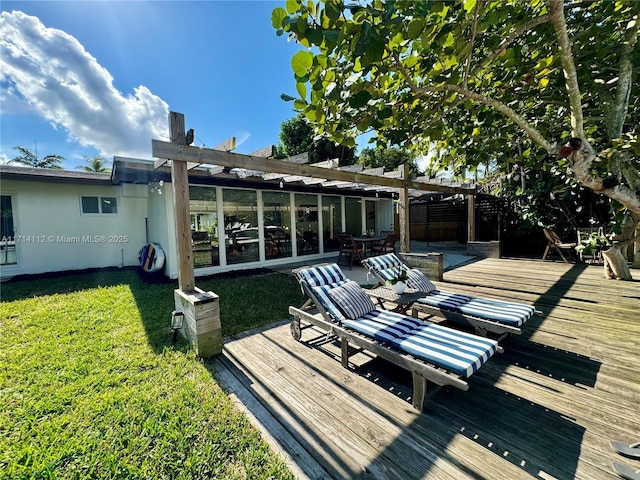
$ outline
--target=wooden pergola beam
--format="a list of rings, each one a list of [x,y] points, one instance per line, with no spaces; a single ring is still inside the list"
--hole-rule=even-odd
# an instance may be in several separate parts
[[[449,193],[460,193],[472,196],[476,191],[475,187],[450,187],[445,185],[426,183],[411,179],[395,178],[356,172],[318,167],[311,165],[294,163],[290,161],[271,159],[204,148],[195,147],[157,140],[152,140],[152,156],[161,159],[166,159],[236,168],[243,168],[249,170],[257,170],[277,174],[326,179],[330,181],[339,181],[359,184],[376,185],[397,188],[407,188],[424,191],[431,191]]]

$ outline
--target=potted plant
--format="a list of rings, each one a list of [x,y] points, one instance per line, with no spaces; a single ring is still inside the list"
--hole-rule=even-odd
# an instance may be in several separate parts
[[[392,278],[387,281],[386,284],[391,286],[395,293],[402,294],[405,290],[407,286],[408,274],[406,270],[401,267],[392,269],[394,274]]]
[[[607,250],[611,245],[611,240],[604,234],[597,232],[593,232],[584,237],[580,238],[580,243],[574,248],[581,256],[590,256],[595,259],[599,259],[603,250]]]

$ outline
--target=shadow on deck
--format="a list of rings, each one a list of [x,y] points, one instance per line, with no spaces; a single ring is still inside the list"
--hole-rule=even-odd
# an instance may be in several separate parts
[[[411,374],[363,352],[353,355],[351,369],[341,368],[339,344],[314,328],[303,331],[303,342],[295,342],[290,335],[287,321],[225,340],[224,354],[209,364],[214,374],[259,427],[275,449],[289,460],[294,474],[302,478],[488,478],[617,478],[611,471],[611,460],[621,461],[608,448],[608,439],[636,442],[640,431],[640,375],[637,368],[640,358],[640,305],[637,282],[604,281],[599,267],[530,261],[485,259],[448,271],[441,286],[451,291],[535,304],[544,313],[529,320],[521,336],[505,341],[505,354],[495,356],[471,378],[469,392],[446,388],[433,397],[423,415],[411,409]]]

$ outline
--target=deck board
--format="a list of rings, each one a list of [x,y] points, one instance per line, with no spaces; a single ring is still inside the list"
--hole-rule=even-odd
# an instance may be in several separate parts
[[[636,270],[634,283],[603,280],[601,267],[512,259],[484,259],[446,272],[439,289],[535,304],[543,314],[528,321],[521,334],[505,341],[505,353],[494,357],[470,378],[470,390],[442,389],[430,401],[422,415],[411,408],[411,374],[365,352],[352,356],[349,370],[340,365],[340,344],[314,328],[304,330],[301,343],[292,339],[287,321],[225,339],[223,354],[214,361],[217,379],[243,407],[278,453],[292,464],[292,470],[298,478],[428,479],[581,478],[615,479],[610,462],[617,461],[633,465],[633,461],[615,455],[607,444],[611,438],[631,443],[640,439],[640,285]]]

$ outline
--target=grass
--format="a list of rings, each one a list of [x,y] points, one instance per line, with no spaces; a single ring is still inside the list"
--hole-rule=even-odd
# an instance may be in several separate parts
[[[0,314],[0,478],[22,479],[57,478],[196,479],[293,478],[283,462],[273,453],[216,382],[213,364],[197,358],[192,348],[182,340],[173,347],[169,325],[175,282],[151,284],[143,282],[134,271],[118,271],[73,275],[3,284]],[[219,294],[224,336],[286,318],[288,304],[300,305],[303,299],[294,280],[285,274],[268,274],[210,279],[196,282],[199,287]]]

